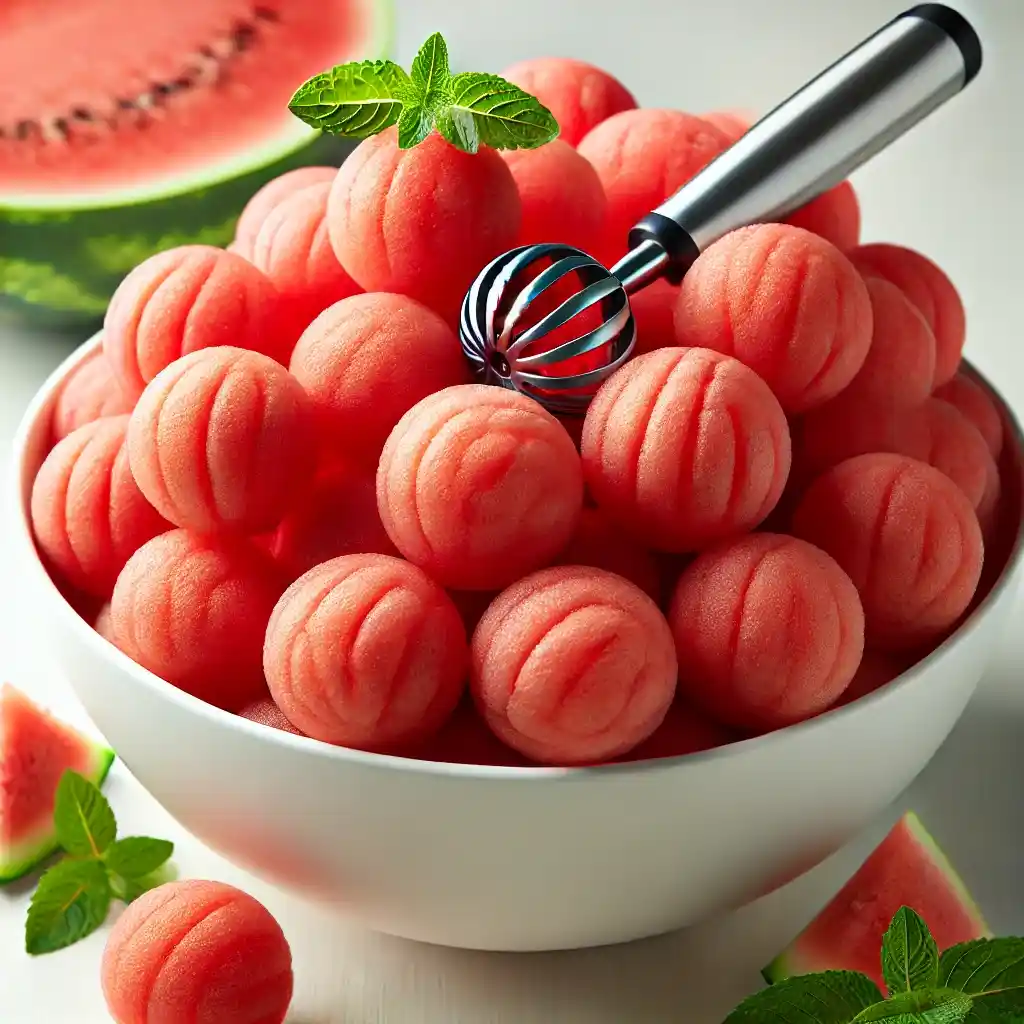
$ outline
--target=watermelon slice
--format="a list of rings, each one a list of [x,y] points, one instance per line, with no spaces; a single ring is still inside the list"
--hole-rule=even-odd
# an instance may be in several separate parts
[[[11,881],[25,874],[56,850],[58,846],[53,826],[54,797],[58,783],[65,770],[72,769],[99,786],[104,781],[114,759],[114,753],[46,713],[9,683],[0,688],[0,883]]]
[[[287,111],[288,99],[303,80],[340,62],[383,55],[391,33],[390,0],[29,0],[2,0],[0,14],[0,220],[0,318],[18,321],[86,323],[102,316],[111,291],[129,270],[155,251],[190,242],[225,245],[231,241],[237,216],[250,196],[269,179],[300,165],[339,163],[352,144],[314,132]]]
[[[881,939],[901,905],[912,908],[926,921],[941,951],[959,943],[991,936],[988,926],[950,863],[914,813],[906,814],[844,887],[796,940],[761,973],[770,984],[794,976],[833,970],[860,971],[884,988],[881,966]]]

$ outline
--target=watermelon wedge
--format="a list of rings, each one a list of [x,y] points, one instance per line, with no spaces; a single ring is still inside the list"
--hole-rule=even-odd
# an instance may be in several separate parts
[[[5,0],[0,6],[0,211],[0,321],[85,324],[102,317],[111,292],[126,273],[151,253],[187,242],[228,245],[243,204],[267,181],[296,166],[340,163],[352,144],[312,131],[287,110],[288,99],[305,79],[340,62],[382,56],[391,38],[391,0],[77,0],[48,4],[31,0]]]
[[[952,865],[913,812],[905,815],[845,886],[784,952],[761,972],[770,984],[790,977],[832,970],[856,970],[872,978],[884,990],[881,963],[882,937],[900,906],[911,907],[926,921],[941,951],[959,943],[991,936],[987,925]]]
[[[112,751],[49,715],[13,686],[6,684],[0,689],[0,883],[12,881],[27,873],[58,848],[53,825],[54,799],[58,783],[65,770],[72,769],[99,786],[105,779],[115,756]]]

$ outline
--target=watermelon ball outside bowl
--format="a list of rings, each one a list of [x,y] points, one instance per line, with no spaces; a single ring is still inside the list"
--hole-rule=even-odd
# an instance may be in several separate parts
[[[183,244],[228,245],[238,217],[250,197],[268,181],[298,166],[339,164],[352,145],[309,129],[289,112],[287,104],[296,84],[336,63],[382,56],[389,45],[391,0],[146,0],[7,0],[0,8],[0,209],[0,320],[42,325],[73,325],[100,321],[114,288],[126,273],[152,253]]]
[[[1022,572],[1020,495],[1024,472],[1024,440],[1012,415],[992,389],[984,385],[1004,422],[1003,478],[1014,534],[997,580],[959,628],[924,660],[860,700],[785,729],[685,756],[590,767],[531,767],[508,764],[475,765],[403,758],[335,747],[221,711],[169,685],[128,659],[81,620],[50,580],[32,544],[29,520],[30,487],[48,444],[51,416],[62,383],[97,346],[95,340],[66,361],[43,387],[27,412],[16,442],[11,527],[27,600],[52,639],[50,648],[95,722],[130,770],[164,807],[204,843],[269,881],[336,905],[368,928],[433,943],[494,950],[535,950],[592,946],[663,933],[748,902],[809,867],[858,833],[910,783],[941,745],[969,701],[1008,617]],[[269,848],[284,846],[291,855],[272,858]]]

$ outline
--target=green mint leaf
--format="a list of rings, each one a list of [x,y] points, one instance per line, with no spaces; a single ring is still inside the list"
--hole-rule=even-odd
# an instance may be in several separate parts
[[[934,989],[929,991],[908,991],[899,993],[887,1000],[867,1009],[854,1018],[854,1024],[960,1024],[965,1021],[972,1006],[972,999],[963,993],[944,989]]]
[[[938,988],[939,955],[936,943],[923,919],[913,910],[904,906],[898,910],[883,938],[881,955],[883,975],[889,994]]]
[[[55,794],[54,822],[57,838],[61,846],[68,854],[78,857],[99,857],[115,841],[117,829],[114,814],[107,800],[96,786],[78,773],[68,770],[61,777]]]
[[[172,862],[168,861],[151,873],[141,877],[127,879],[111,872],[110,878],[114,896],[128,905],[145,893],[164,884],[177,880],[178,874],[176,867]]]
[[[954,946],[941,953],[939,974],[941,986],[973,996],[974,1006],[967,1019],[969,1024],[1007,1024],[1011,1021],[1024,1021],[1024,938],[980,939]]]
[[[124,879],[139,879],[154,872],[173,855],[174,845],[170,841],[145,837],[127,837],[116,842],[105,852],[104,859],[108,868]]]
[[[857,972],[833,971],[823,973],[798,976],[779,982],[747,999],[726,1018],[724,1024],[778,1024],[789,1021],[805,1024],[852,1024],[860,1012],[880,1002],[882,995],[876,984],[864,975]]]
[[[424,107],[431,109],[437,105],[438,97],[447,91],[451,78],[447,45],[441,33],[434,33],[423,45],[415,58],[411,67],[411,83],[417,98]]]
[[[471,153],[477,152],[481,144],[497,149],[531,149],[547,144],[559,135],[559,126],[552,113],[533,96],[497,75],[476,73],[462,73],[451,79],[447,107],[435,117],[437,128],[452,145]]]
[[[64,860],[44,873],[32,898],[26,921],[25,934],[25,950],[31,955],[45,954],[70,946],[98,929],[106,919],[112,895],[107,874],[102,864],[95,860]]]
[[[434,125],[434,118],[432,113],[420,104],[410,105],[405,106],[398,122],[398,141],[400,149],[410,149],[424,140],[432,132]]]
[[[366,139],[398,122],[405,101],[411,98],[412,90],[408,75],[401,67],[389,60],[357,62],[339,65],[306,81],[294,94],[289,102],[290,111],[307,124],[330,134],[353,139]]]

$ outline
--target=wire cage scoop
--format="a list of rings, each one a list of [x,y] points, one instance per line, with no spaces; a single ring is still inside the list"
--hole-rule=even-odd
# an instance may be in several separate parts
[[[561,244],[541,244],[518,247],[494,259],[479,275],[466,295],[461,312],[460,335],[463,350],[480,381],[513,390],[534,399],[555,414],[582,415],[600,385],[629,359],[635,344],[635,325],[624,285],[595,259],[575,247]]]

